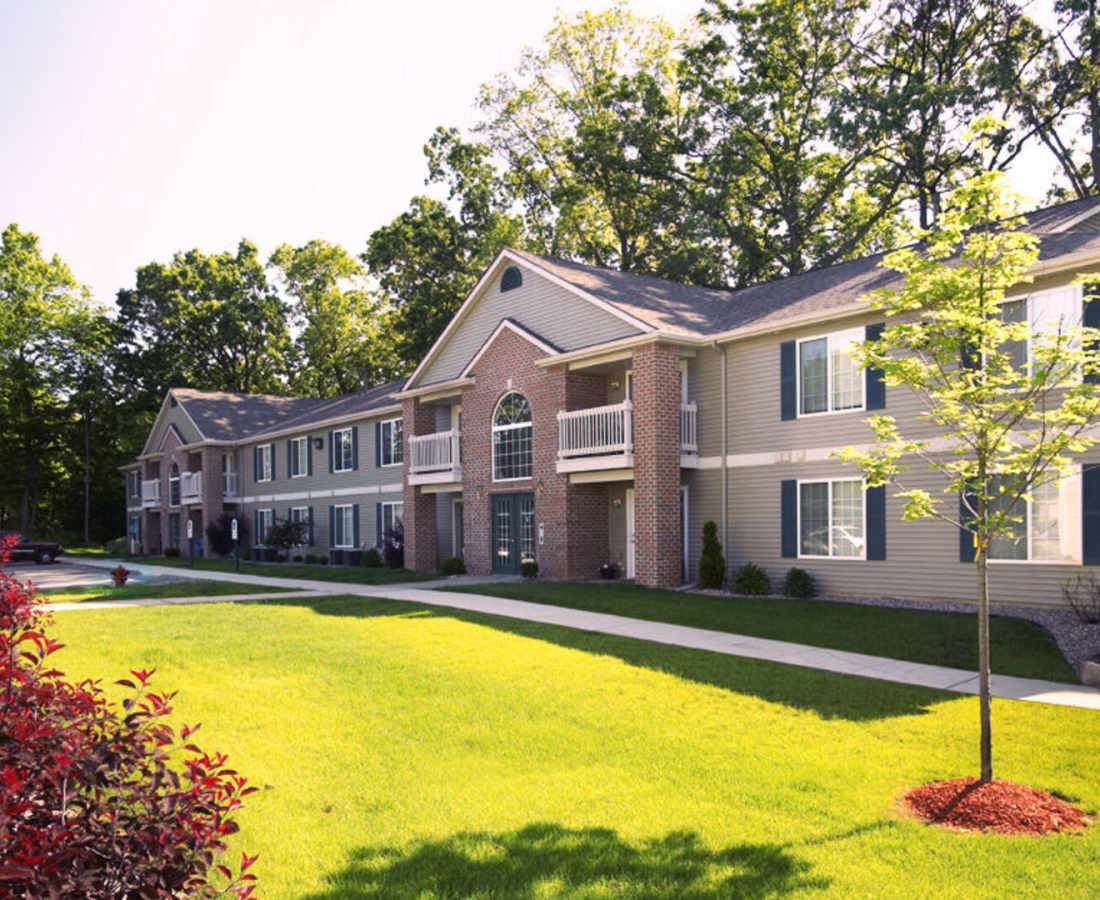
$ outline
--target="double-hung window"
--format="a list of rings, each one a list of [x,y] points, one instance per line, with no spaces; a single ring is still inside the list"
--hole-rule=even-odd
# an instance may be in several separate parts
[[[289,462],[290,474],[291,478],[302,477],[308,475],[307,445],[308,437],[300,437],[289,440],[289,446],[290,458]]]
[[[266,444],[258,447],[256,459],[257,463],[256,468],[256,481],[261,483],[273,480],[273,448],[271,444]]]
[[[380,444],[379,457],[381,466],[393,466],[403,464],[403,422],[402,418],[397,418],[380,422],[379,434]]]
[[[303,532],[302,541],[298,546],[312,545],[314,543],[313,536],[313,524],[310,515],[309,507],[292,507],[290,510],[290,521],[293,523],[302,523],[306,526]]]
[[[798,341],[798,369],[799,415],[804,416],[832,412],[859,410],[865,407],[864,388],[864,373],[852,353],[853,345],[864,340],[864,329],[856,328]]]
[[[354,467],[352,428],[345,428],[333,432],[333,471],[338,472],[351,471]]]
[[[865,558],[866,550],[863,482],[857,480],[837,480],[833,481],[799,481],[799,556],[812,557]]]
[[[499,401],[495,411],[492,425],[493,481],[503,481],[530,478],[532,474],[532,415],[530,406],[524,396],[514,391],[506,394]]]
[[[1001,316],[1003,321],[1010,324],[1029,323],[1029,338],[1006,342],[1002,349],[1009,355],[1014,368],[1022,373],[1028,373],[1034,363],[1035,341],[1050,341],[1061,332],[1079,327],[1082,323],[1083,301],[1080,285],[1070,285],[1064,287],[1038,292],[1028,297],[1006,301],[1001,306]]]
[[[379,504],[380,508],[381,524],[382,530],[379,536],[380,545],[395,526],[403,521],[403,502],[397,502],[383,502]]]
[[[1011,475],[995,475],[990,481],[990,492],[995,498],[995,508],[1005,513],[1014,521],[1007,522],[1010,534],[1000,535],[991,540],[989,559],[1065,563],[1079,563],[1082,557],[1081,482],[1078,472],[1059,480],[1055,477],[1045,478],[1031,488],[1030,500],[1023,497],[1013,500],[1018,490]]]
[[[129,497],[135,499],[140,499],[141,495],[141,487],[140,472],[136,471],[132,471],[127,474],[128,482],[128,489]]]
[[[180,471],[177,463],[173,463],[169,471],[169,505],[173,507],[180,506],[181,501]]]
[[[256,535],[255,539],[257,544],[264,545],[271,530],[274,524],[274,509],[258,509],[255,516],[256,526]]]
[[[332,542],[334,547],[341,548],[354,548],[354,505],[335,505],[334,510],[334,532]]]

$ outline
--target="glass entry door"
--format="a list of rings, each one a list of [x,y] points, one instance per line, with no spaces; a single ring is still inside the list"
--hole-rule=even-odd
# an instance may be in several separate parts
[[[535,559],[534,495],[530,492],[490,495],[491,508],[492,572],[503,574],[518,574],[523,559]]]

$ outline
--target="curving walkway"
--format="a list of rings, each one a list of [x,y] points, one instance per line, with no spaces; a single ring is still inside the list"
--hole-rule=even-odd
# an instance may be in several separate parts
[[[299,588],[297,596],[346,595],[372,597],[446,607],[671,645],[769,661],[843,674],[971,694],[978,692],[978,676],[976,672],[786,642],[469,593],[443,592],[431,589],[453,581],[411,583],[407,585],[367,585],[194,570],[185,570],[192,580],[219,580],[259,586]],[[993,674],[990,686],[994,697],[1100,710],[1100,688]],[[258,599],[265,595],[194,597],[51,605],[51,609],[84,609],[172,603],[200,603]],[[180,568],[137,564],[129,567],[148,575],[181,575]],[[81,559],[79,564],[99,568],[114,568],[118,560]],[[297,595],[282,593],[271,596],[285,599]]]

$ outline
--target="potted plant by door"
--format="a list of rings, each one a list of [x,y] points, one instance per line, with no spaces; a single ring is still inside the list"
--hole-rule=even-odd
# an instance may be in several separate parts
[[[536,560],[532,558],[524,558],[520,564],[520,571],[522,576],[526,579],[530,580],[536,578],[538,573],[538,564]]]
[[[608,580],[616,579],[618,572],[617,566],[613,563],[606,563],[601,566],[600,571],[601,578]]]

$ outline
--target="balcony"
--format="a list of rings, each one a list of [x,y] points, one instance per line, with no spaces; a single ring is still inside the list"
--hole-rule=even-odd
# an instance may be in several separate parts
[[[155,507],[160,505],[160,483],[159,479],[151,479],[149,480],[143,480],[141,486],[141,496],[143,508]]]
[[[236,499],[238,496],[238,474],[234,471],[223,471],[222,475],[223,499]]]
[[[461,460],[461,433],[453,429],[449,431],[417,436],[410,436],[409,441],[409,484],[413,485],[461,483],[462,479]]]
[[[559,435],[558,472],[563,473],[634,468],[633,427],[633,404],[629,399],[622,403],[558,413]],[[698,411],[695,402],[681,404],[679,427],[682,465],[694,467],[698,446]]]
[[[185,472],[180,474],[180,481],[181,503],[186,504],[202,502],[202,471],[198,472]]]

